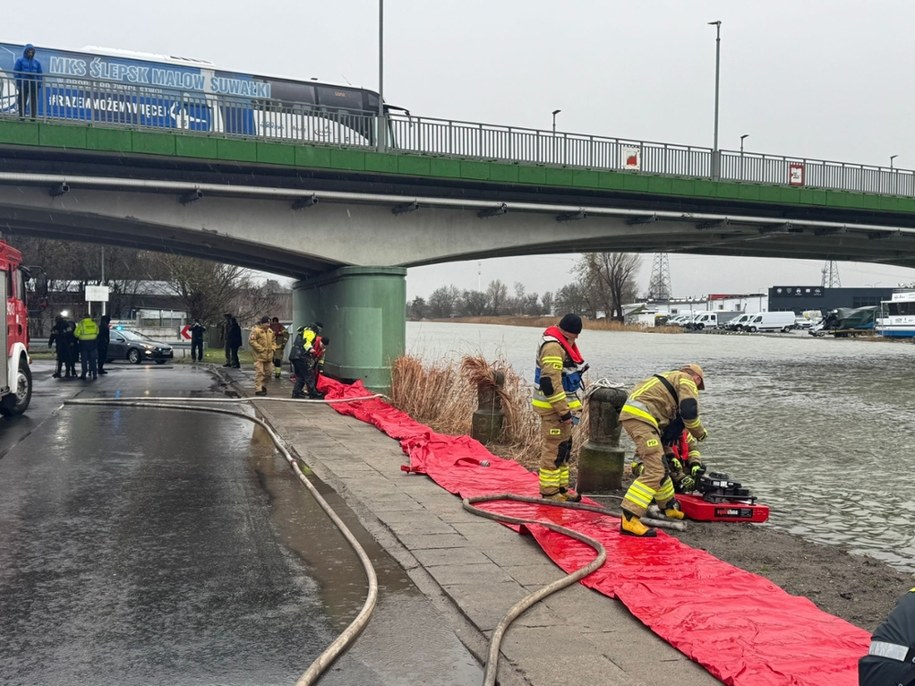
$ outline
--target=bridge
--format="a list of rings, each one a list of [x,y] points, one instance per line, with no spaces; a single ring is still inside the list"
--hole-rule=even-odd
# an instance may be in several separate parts
[[[915,176],[911,171],[834,162],[431,119],[387,113],[382,122],[367,115],[342,115],[286,107],[282,117],[300,122],[285,135],[254,136],[147,126],[139,119],[69,122],[48,111],[34,120],[0,116],[0,227],[35,235],[170,252],[216,260],[294,277],[294,321],[324,320],[335,343],[327,371],[343,379],[362,379],[372,388],[387,387],[390,361],[404,351],[405,268],[450,261],[565,252],[681,252],[694,254],[867,261],[915,268]],[[383,136],[353,135],[372,130],[385,131]],[[324,122],[317,140],[315,118]]]

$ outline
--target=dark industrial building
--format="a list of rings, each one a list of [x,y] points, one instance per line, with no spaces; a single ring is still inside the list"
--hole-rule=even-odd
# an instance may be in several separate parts
[[[854,308],[877,305],[882,301],[890,299],[894,288],[830,288],[819,286],[775,286],[768,289],[768,311],[786,311],[791,310],[798,314],[805,311],[818,310],[824,314],[830,310],[842,307],[847,308]]]

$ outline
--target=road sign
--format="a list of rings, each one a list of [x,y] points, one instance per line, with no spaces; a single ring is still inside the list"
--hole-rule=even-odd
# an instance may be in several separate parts
[[[85,288],[85,296],[87,302],[109,302],[109,286],[95,286],[87,285]]]
[[[190,340],[191,338],[190,327],[189,325],[185,325],[181,330],[181,336],[185,339]]]

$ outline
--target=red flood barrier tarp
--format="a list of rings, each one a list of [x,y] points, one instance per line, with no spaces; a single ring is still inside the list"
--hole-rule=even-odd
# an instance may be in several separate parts
[[[661,531],[656,539],[643,540],[620,535],[618,519],[594,513],[511,501],[485,502],[485,509],[522,518],[548,520],[601,541],[607,550],[607,562],[581,583],[609,597],[615,597],[654,632],[726,684],[737,686],[857,686],[857,660],[868,651],[870,633],[823,611],[805,598],[791,595],[767,579],[734,567]],[[449,492],[465,497],[502,493],[537,496],[538,477],[513,461],[493,456],[481,443],[469,437],[438,434],[378,398],[359,402],[332,404],[334,410],[372,424],[399,442],[410,459],[410,471],[426,474]],[[588,564],[594,557],[591,547],[533,523],[527,528],[548,556],[567,573]],[[322,384],[328,399],[371,395],[360,382],[347,386],[323,377]]]

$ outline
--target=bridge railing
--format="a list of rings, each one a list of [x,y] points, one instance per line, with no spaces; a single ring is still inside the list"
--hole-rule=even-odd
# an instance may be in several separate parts
[[[897,196],[915,197],[915,172],[909,170],[795,157],[726,150],[714,152],[711,148],[395,114],[388,114],[385,123],[385,147],[390,149],[432,155],[563,167],[697,178],[775,185],[785,185]],[[97,79],[44,76],[36,118],[145,129],[168,129],[189,133],[216,133],[224,136],[371,149],[376,149],[377,116],[373,113],[320,107],[300,103],[196,93],[178,89],[133,85]],[[0,70],[0,116],[18,116],[17,93],[14,77]]]

